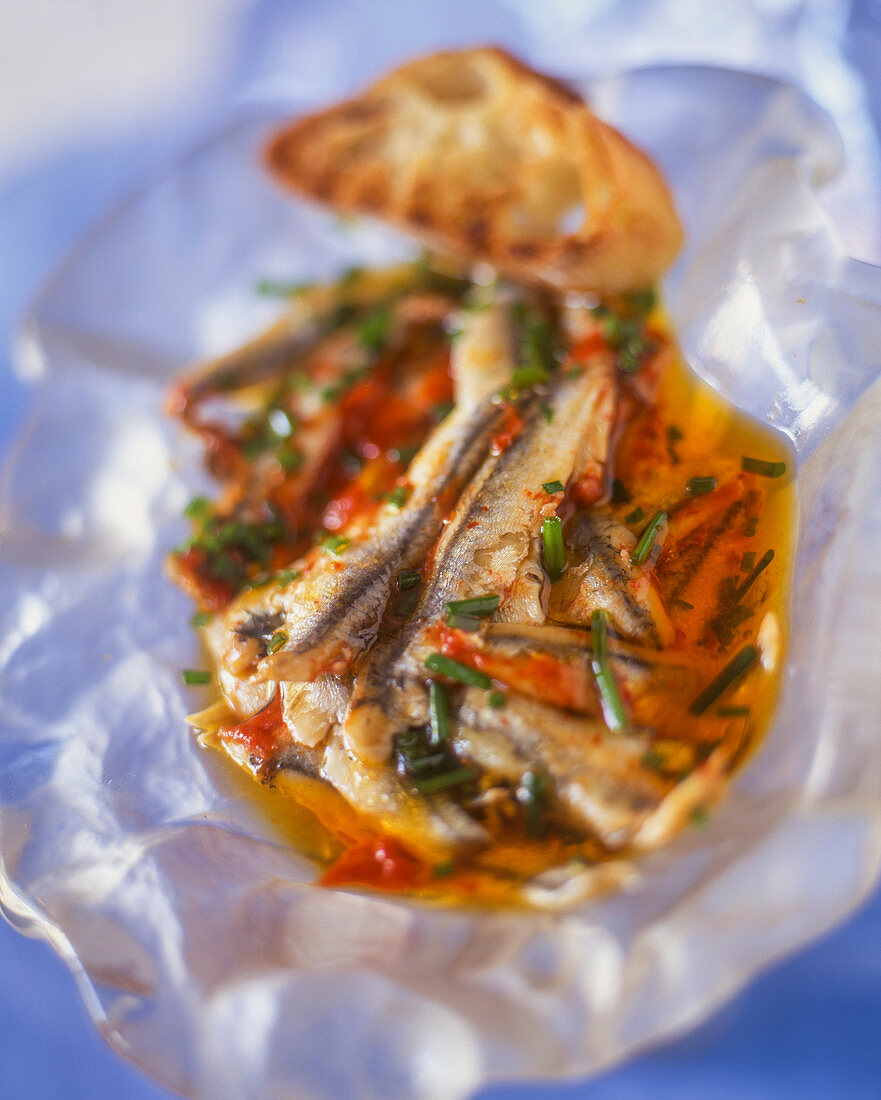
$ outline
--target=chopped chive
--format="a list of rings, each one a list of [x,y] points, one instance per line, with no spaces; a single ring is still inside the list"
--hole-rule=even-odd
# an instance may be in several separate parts
[[[654,548],[659,532],[667,521],[667,512],[659,511],[654,516],[643,533],[631,557],[631,562],[636,565],[641,565],[645,563]]]
[[[742,456],[741,467],[743,471],[770,478],[776,478],[782,476],[786,470],[786,462],[774,462]]]
[[[748,706],[720,706],[716,712],[719,716],[730,717],[749,716],[752,709]]]
[[[405,590],[412,588],[419,584],[421,579],[421,574],[419,570],[413,569],[403,571],[397,576],[396,581],[398,589]]]
[[[340,276],[337,284],[342,288],[346,288],[350,287],[362,277],[364,273],[364,268],[356,265],[353,265],[344,270]]]
[[[446,617],[446,623],[449,627],[473,633],[479,630],[482,620],[475,616],[456,613],[448,613]]]
[[[288,640],[287,634],[282,631],[276,631],[272,636],[267,644],[267,654],[274,654],[284,647]]]
[[[286,569],[279,572],[275,578],[277,583],[283,586],[286,586],[301,576],[301,571],[294,569]]]
[[[562,531],[562,520],[556,516],[543,519],[542,527],[544,566],[551,577],[557,577],[561,575],[565,567],[565,552]]]
[[[756,551],[748,551],[743,554],[740,566],[740,571],[747,573],[751,571],[754,567],[756,559]]]
[[[689,708],[689,713],[696,715],[703,714],[716,699],[737,679],[746,671],[759,656],[756,646],[748,645],[737,654],[692,702]]]
[[[542,485],[544,491],[551,494],[560,493],[565,491],[565,485],[559,480],[555,480],[553,481],[547,482]]]
[[[309,288],[309,283],[291,282],[265,278],[257,281],[255,288],[256,293],[263,296],[282,297],[291,297],[302,293]]]
[[[630,524],[640,522],[644,517],[644,513],[641,507],[637,507],[625,516],[625,523]]]
[[[673,464],[679,464],[680,459],[676,451],[676,444],[683,439],[683,433],[679,427],[674,424],[670,424],[666,429],[665,436],[667,449],[670,459]]]
[[[325,551],[331,554],[338,555],[349,546],[350,539],[346,537],[328,533],[321,537],[321,544]]]
[[[554,417],[554,410],[544,403],[540,407],[540,411],[547,424],[552,424]]]
[[[601,609],[595,609],[591,615],[592,667],[606,724],[611,730],[620,730],[627,726],[628,720],[608,659],[606,613]]]
[[[745,526],[743,532],[745,536],[750,538],[756,535],[759,519],[758,515],[750,517]]]
[[[443,685],[435,681],[429,681],[429,717],[430,733],[429,744],[433,746],[440,746],[448,739],[450,730],[449,708],[447,696]]]
[[[547,803],[547,780],[545,775],[540,772],[527,771],[521,776],[521,783],[517,793],[519,801],[523,804],[526,829],[528,835],[534,837],[543,836],[544,830],[543,818]]]
[[[201,520],[207,518],[211,510],[211,503],[209,499],[203,496],[197,496],[190,501],[184,510],[184,515],[193,520]]]
[[[491,687],[491,679],[480,671],[463,664],[436,651],[426,658],[425,664],[428,669],[454,680],[480,688],[487,689]]]
[[[773,560],[775,555],[773,549],[769,549],[762,557],[749,574],[737,590],[737,600],[741,599],[752,586],[761,574]]]
[[[408,466],[416,454],[419,448],[415,446],[396,447],[389,451],[389,458],[393,461],[398,463],[404,466]]]
[[[210,683],[212,678],[211,673],[206,670],[185,669],[180,673],[184,684],[189,686],[198,685],[204,685]]]
[[[403,486],[398,486],[386,495],[386,499],[389,504],[399,510],[403,507],[408,497],[408,490]]]
[[[213,617],[212,613],[208,611],[201,611],[193,614],[191,621],[191,625],[196,628],[205,626],[210,623]]]
[[[446,602],[446,611],[450,614],[461,614],[479,617],[491,616],[499,606],[500,598],[498,594],[489,593],[484,595]]]
[[[438,421],[442,421],[451,414],[455,407],[454,403],[448,402],[443,402],[435,405],[432,411],[433,415]]]
[[[501,691],[496,690],[489,693],[487,700],[489,706],[498,709],[504,707],[507,702],[507,696]]]
[[[522,390],[546,381],[548,376],[547,370],[539,364],[532,364],[515,368],[512,373],[509,384],[509,390]]]
[[[445,751],[438,752],[422,756],[412,756],[408,759],[407,766],[408,774],[413,773],[423,774],[434,771],[442,765],[448,764],[449,759]]]
[[[448,860],[434,865],[432,872],[434,878],[446,877],[453,873],[455,869],[455,862],[452,860]]]
[[[627,503],[631,501],[631,496],[623,481],[617,477],[612,480],[611,495],[611,503]]]
[[[647,287],[639,290],[628,292],[627,298],[634,312],[640,315],[646,315],[652,312],[655,307],[657,300],[655,290],[651,287]]]
[[[386,308],[380,308],[366,318],[361,324],[358,330],[358,339],[363,346],[375,352],[381,351],[386,344],[391,326],[391,312]]]
[[[463,767],[440,775],[416,780],[414,784],[416,790],[423,794],[431,793],[465,783],[473,779],[476,775],[475,769],[470,767]]]
[[[709,820],[709,812],[703,807],[699,806],[694,809],[691,815],[691,820],[694,825],[698,827],[702,827],[708,824]]]
[[[658,770],[663,766],[664,760],[663,756],[654,748],[647,748],[643,754],[640,761],[642,766],[654,770]]]
[[[714,477],[707,476],[705,477],[693,477],[688,480],[686,487],[686,491],[694,495],[700,495],[709,493],[715,490],[717,483]]]
[[[277,456],[277,460],[283,469],[290,472],[298,469],[302,467],[305,461],[305,457],[302,452],[295,450],[281,450]]]
[[[409,616],[415,609],[419,601],[419,593],[415,591],[409,591],[400,598],[395,609],[396,614],[401,617]]]
[[[687,601],[683,599],[679,598],[674,598],[672,602],[678,607],[683,610],[689,611],[694,609],[694,605]]]

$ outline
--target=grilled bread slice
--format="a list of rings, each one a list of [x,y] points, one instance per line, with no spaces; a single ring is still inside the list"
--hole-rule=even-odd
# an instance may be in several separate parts
[[[433,248],[474,261],[484,261],[517,278],[563,289],[612,293],[653,283],[674,260],[683,234],[665,182],[651,161],[614,129],[597,119],[571,89],[534,71],[498,48],[480,48],[436,54],[412,61],[379,80],[359,96],[302,118],[272,137],[265,154],[271,171],[286,185],[345,214],[369,213],[411,232]]]

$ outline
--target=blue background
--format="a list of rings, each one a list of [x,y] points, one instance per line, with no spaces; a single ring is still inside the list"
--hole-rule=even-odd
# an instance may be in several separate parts
[[[482,1092],[481,1099],[564,1097],[597,1100],[639,1096],[691,1098],[881,1097],[881,893],[876,893],[858,915],[818,944],[776,967],[698,1030],[592,1082],[561,1085],[512,1086]],[[237,48],[218,68],[219,76],[170,117],[146,118],[108,137],[64,142],[30,163],[0,167],[0,349],[7,349],[20,316],[47,274],[100,212],[242,99],[269,64],[276,38],[307,18],[320,27],[322,4],[268,2],[242,5]],[[0,1096],[16,1100],[150,1098],[168,1096],[112,1052],[89,1022],[67,971],[45,945],[26,939],[0,921]],[[516,47],[523,30],[507,5],[486,3],[450,10],[429,3],[395,4],[394,18],[376,20],[376,39],[354,54],[352,82],[407,52],[447,42],[501,40]],[[848,57],[865,83],[867,103],[877,132],[881,106],[881,5],[868,2],[830,7],[846,10]],[[7,350],[0,350],[0,448],[6,450],[26,407],[27,395],[12,376]]]

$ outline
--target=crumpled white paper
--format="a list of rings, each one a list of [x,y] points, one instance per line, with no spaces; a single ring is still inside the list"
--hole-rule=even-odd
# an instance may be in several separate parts
[[[881,493],[881,270],[845,258],[814,196],[840,167],[840,143],[827,118],[798,92],[762,78],[700,67],[647,69],[590,85],[594,107],[657,157],[670,179],[689,232],[686,249],[666,288],[688,361],[733,401],[789,434],[798,452],[799,538],[792,588],[791,643],[781,705],[769,736],[709,825],[645,860],[632,888],[560,916],[446,909],[310,886],[314,868],[283,841],[214,756],[198,749],[183,719],[195,700],[179,683],[179,670],[198,662],[188,600],[163,578],[162,558],[184,533],[179,513],[202,479],[195,446],[162,416],[164,388],[189,360],[229,348],[269,320],[275,308],[252,293],[258,277],[318,278],[357,262],[385,262],[411,247],[373,226],[349,226],[278,194],[259,170],[257,150],[277,114],[267,110],[230,126],[112,215],[71,258],[35,307],[20,344],[19,369],[38,386],[34,412],[8,464],[0,502],[0,900],[10,919],[50,940],[74,970],[90,1012],[115,1047],[170,1088],[208,1100],[269,1096],[458,1099],[492,1078],[586,1075],[701,1019],[766,963],[838,921],[872,888],[881,867],[881,529],[877,507]]]

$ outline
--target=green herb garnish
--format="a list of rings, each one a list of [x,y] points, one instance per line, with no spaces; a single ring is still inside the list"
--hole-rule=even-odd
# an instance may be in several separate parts
[[[637,523],[643,520],[644,516],[644,513],[641,507],[637,507],[625,516],[625,523],[630,524]]]
[[[743,554],[740,566],[740,571],[747,573],[751,571],[754,567],[756,559],[756,551],[748,551]]]
[[[487,698],[487,702],[490,707],[497,709],[504,707],[507,702],[507,696],[501,691],[496,690],[490,692]]]
[[[421,579],[421,574],[419,570],[414,569],[402,571],[397,577],[396,582],[398,589],[403,590],[412,588],[419,584]]]
[[[564,492],[565,488],[564,484],[559,480],[555,480],[549,482],[543,483],[542,488],[546,493],[553,494]]]
[[[256,293],[263,296],[282,297],[291,297],[301,294],[311,286],[307,283],[286,281],[266,278],[257,281],[255,285]]]
[[[479,630],[482,620],[474,616],[452,613],[448,613],[446,617],[446,623],[449,627],[473,633]]]
[[[386,346],[391,326],[391,314],[389,308],[380,308],[369,315],[362,321],[358,329],[358,339],[363,346],[375,352],[381,351]]]
[[[750,538],[756,536],[759,519],[758,515],[750,517],[745,526],[743,532],[745,536]]]
[[[212,677],[210,672],[206,670],[185,669],[180,673],[184,684],[189,686],[200,685],[205,685],[211,682]]]
[[[545,828],[544,816],[547,806],[547,778],[543,773],[535,771],[527,771],[522,775],[520,785],[517,792],[517,797],[523,807],[527,835],[534,837],[544,836]]]
[[[592,667],[606,724],[611,730],[620,730],[626,727],[628,720],[611,668],[608,657],[606,612],[597,608],[591,614]]]
[[[752,709],[748,706],[720,706],[716,712],[719,716],[728,717],[742,717],[749,716]]]
[[[708,477],[693,477],[688,480],[686,487],[686,491],[693,495],[701,495],[709,493],[716,489],[716,478],[707,476]]]
[[[349,545],[351,540],[344,536],[327,533],[321,537],[320,542],[324,550],[328,553],[338,555],[342,553]]]
[[[658,770],[662,768],[664,763],[664,758],[655,748],[647,748],[643,754],[640,762],[642,766],[654,770]]]
[[[429,670],[445,676],[456,681],[480,688],[487,689],[491,688],[491,679],[483,673],[461,663],[438,652],[434,652],[425,661],[425,665]]]
[[[301,571],[293,569],[286,569],[281,571],[277,574],[275,579],[278,584],[282,586],[286,586],[301,576]]]
[[[560,577],[566,565],[562,529],[562,520],[557,516],[544,519],[542,524],[543,556],[545,568],[552,578]]]
[[[493,614],[498,608],[500,601],[499,595],[490,593],[483,595],[457,600],[449,601],[446,605],[447,614],[462,614],[477,617],[487,617]]]
[[[386,499],[389,505],[399,510],[404,506],[408,498],[408,491],[406,487],[402,486],[398,486],[386,495]]]
[[[743,471],[770,478],[776,478],[782,476],[786,471],[786,462],[772,462],[753,458],[746,456],[742,456],[741,465]]]
[[[642,565],[649,557],[653,550],[660,531],[667,522],[667,512],[659,511],[654,516],[643,533],[631,557],[631,562],[636,565]]]
[[[519,366],[513,370],[508,388],[505,395],[534,386],[547,380],[548,372],[544,367],[538,364]]]
[[[267,654],[274,654],[284,647],[288,640],[287,634],[282,631],[276,631],[269,640],[267,644]]]
[[[305,461],[305,457],[303,453],[297,450],[289,450],[285,449],[279,451],[277,457],[278,461],[282,468],[288,472],[292,472],[302,467]]]
[[[416,790],[423,795],[461,785],[475,778],[477,773],[473,767],[462,767],[452,771],[424,779],[417,779],[414,783]]]
[[[429,681],[429,706],[430,746],[440,746],[448,739],[450,731],[449,707],[446,692],[443,686],[435,681]]]
[[[673,464],[679,464],[680,459],[676,450],[676,446],[684,437],[683,433],[677,425],[673,424],[667,426],[665,433],[666,446],[670,459]]]
[[[554,417],[554,412],[552,408],[545,404],[541,404],[540,407],[540,411],[547,424],[552,424]]]
[[[211,503],[209,499],[203,496],[199,496],[194,498],[189,502],[184,510],[184,515],[188,518],[195,521],[201,521],[205,520],[210,516],[211,510]]]
[[[748,645],[735,656],[695,699],[689,707],[689,713],[696,715],[703,714],[718,697],[753,664],[759,655],[758,649],[752,645]]]
[[[208,625],[211,621],[213,617],[212,613],[208,611],[201,611],[194,614],[191,619],[191,625],[195,628],[199,628]]]

